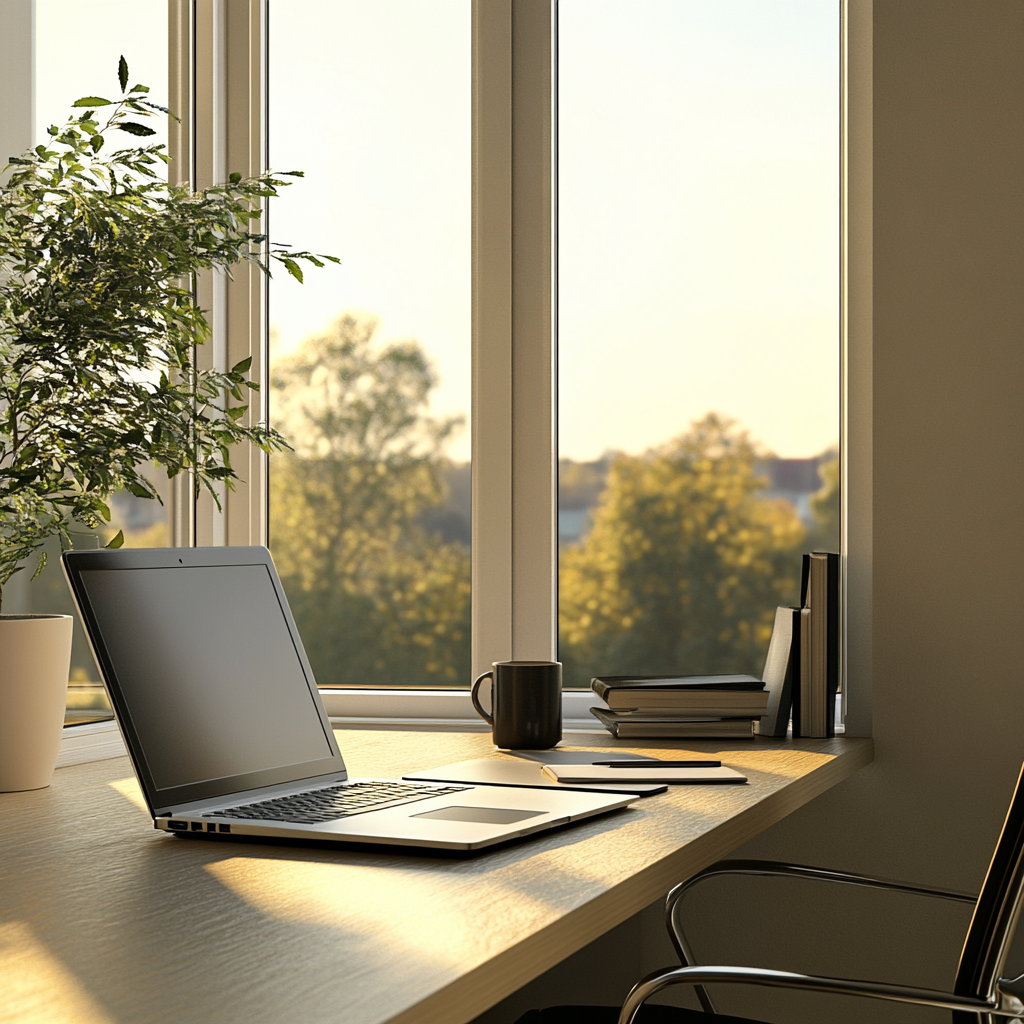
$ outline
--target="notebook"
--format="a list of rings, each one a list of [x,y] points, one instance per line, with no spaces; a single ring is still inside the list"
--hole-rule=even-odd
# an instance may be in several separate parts
[[[245,835],[473,850],[627,806],[636,795],[350,778],[329,721],[269,551],[261,546],[64,552],[63,567],[156,829],[219,837]]]

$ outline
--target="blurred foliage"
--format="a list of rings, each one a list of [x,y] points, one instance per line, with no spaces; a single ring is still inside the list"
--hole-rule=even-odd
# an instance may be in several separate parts
[[[374,323],[345,315],[325,337],[314,338],[277,364],[271,378],[272,420],[295,447],[271,462],[271,548],[320,685],[466,685],[470,670],[470,567],[467,523],[450,528],[462,499],[453,501],[449,480],[468,490],[468,467],[454,467],[442,457],[442,447],[459,422],[430,418],[425,411],[436,376],[417,343],[373,346]],[[763,457],[746,433],[712,412],[677,439],[639,456],[611,455],[590,464],[560,463],[560,484],[581,508],[592,508],[593,527],[581,543],[562,548],[560,573],[560,652],[567,686],[584,686],[597,673],[761,671],[777,605],[797,601],[801,551],[838,548],[838,462],[833,456],[821,462],[822,490],[811,500],[816,525],[809,532],[788,500],[767,498],[755,463]]]
[[[421,348],[414,342],[395,343],[377,351],[371,344],[376,324],[345,315],[329,335],[308,340],[296,353],[277,362],[271,376],[272,420],[295,448],[271,459],[270,512],[272,552],[319,685],[468,685],[470,670],[470,558],[465,544],[445,540],[441,531],[429,529],[427,511],[444,505],[448,498],[442,445],[462,421],[431,419],[424,411],[437,378]]]
[[[790,503],[757,496],[765,483],[753,470],[757,452],[752,442],[729,421],[710,413],[679,438],[639,456],[617,455],[612,463],[605,490],[593,514],[593,528],[581,544],[565,548],[561,555],[559,602],[560,652],[566,685],[587,687],[593,674],[761,672],[777,605],[797,602],[800,558],[807,532]]]

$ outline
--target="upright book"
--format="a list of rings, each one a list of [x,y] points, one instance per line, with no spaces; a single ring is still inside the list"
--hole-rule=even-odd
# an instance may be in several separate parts
[[[787,733],[796,690],[800,684],[800,633],[801,609],[790,607],[777,607],[775,621],[762,678],[768,693],[766,713],[755,727],[756,734],[764,736],[785,737]]]
[[[799,715],[794,711],[794,734],[814,738],[834,736],[835,703],[840,681],[840,619],[839,614],[840,570],[839,557],[837,553],[814,552],[803,556],[801,591],[803,611],[801,626],[799,693]]]

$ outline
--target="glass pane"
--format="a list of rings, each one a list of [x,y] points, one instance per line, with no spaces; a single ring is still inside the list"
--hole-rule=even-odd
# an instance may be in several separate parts
[[[280,273],[270,285],[271,420],[295,450],[270,457],[270,546],[320,685],[469,685],[469,509],[471,100],[469,0],[309,0],[300,6],[274,0],[270,4],[269,136],[271,168],[306,172],[272,204],[269,225],[273,240],[340,257],[342,266],[306,270],[304,285]]]
[[[839,4],[834,0],[561,0],[559,7],[559,647],[567,685],[586,687],[595,674],[761,672],[777,605],[797,603],[801,551],[838,548],[839,326]]]
[[[75,99],[87,95],[110,96],[118,90],[117,65],[122,53],[128,62],[132,84],[149,84],[154,102],[165,104],[168,78],[167,4],[119,0],[36,0],[34,83],[35,109],[33,145],[46,139],[46,126],[65,123]],[[162,470],[147,474],[160,491],[164,504],[120,493],[112,497],[112,521],[104,530],[74,532],[75,547],[96,547],[104,544],[123,528],[126,546],[164,546],[169,543],[168,486]],[[73,604],[59,565],[59,544],[54,539],[46,544],[47,566],[35,581],[31,581],[34,562],[14,576],[3,588],[3,611],[73,614]],[[82,723],[112,717],[84,633],[76,620],[74,634],[66,724]],[[158,131],[152,142],[166,142],[166,121],[154,118],[149,124]]]

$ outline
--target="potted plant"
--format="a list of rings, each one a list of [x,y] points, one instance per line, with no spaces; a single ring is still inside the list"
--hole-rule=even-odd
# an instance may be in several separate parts
[[[251,178],[231,173],[228,182],[194,193],[159,176],[169,159],[164,146],[138,141],[155,134],[144,119],[169,111],[149,101],[145,85],[128,86],[128,67],[122,56],[117,70],[121,96],[114,100],[92,95],[77,100],[65,126],[48,128],[49,141],[9,161],[7,181],[0,186],[0,587],[32,561],[37,576],[46,562],[42,544],[55,535],[69,548],[73,523],[95,529],[110,520],[109,497],[119,490],[160,500],[144,469],[155,464],[172,477],[186,473],[217,500],[216,484],[234,485],[231,446],[249,442],[268,452],[283,445],[283,439],[265,424],[247,422],[250,358],[225,371],[197,369],[193,348],[209,338],[210,326],[195,297],[198,273],[246,262],[267,274],[274,259],[301,281],[300,259],[321,267],[326,257],[269,246],[257,226],[262,202],[289,182],[269,172]],[[70,655],[70,616],[0,616],[0,792],[48,785],[59,747]],[[120,547],[124,537],[120,531],[107,546]],[[135,144],[115,149],[117,139]]]

